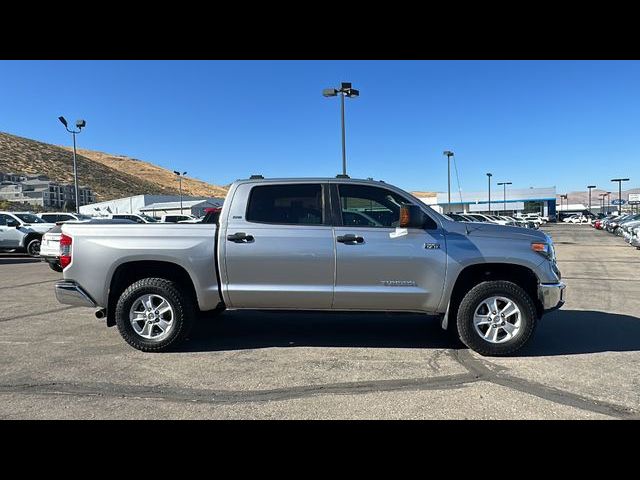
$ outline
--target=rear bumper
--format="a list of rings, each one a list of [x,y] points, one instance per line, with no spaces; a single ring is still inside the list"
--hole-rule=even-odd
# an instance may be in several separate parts
[[[77,306],[93,307],[97,307],[96,303],[91,298],[76,282],[67,280],[57,281],[54,287],[55,291],[55,296],[59,303]]]
[[[564,292],[566,286],[562,281],[555,284],[542,284],[538,285],[538,295],[543,307],[543,311],[550,311],[561,307],[565,303]]]

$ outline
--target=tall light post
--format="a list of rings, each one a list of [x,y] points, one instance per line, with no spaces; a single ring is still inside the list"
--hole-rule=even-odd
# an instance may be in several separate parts
[[[181,173],[178,171],[174,171],[174,172],[178,177],[179,181],[180,199],[180,213],[182,216],[183,212],[182,192],[181,185],[182,177],[187,173],[186,171]]]
[[[609,214],[611,209],[610,202],[610,196],[612,192],[607,192],[607,214]]]
[[[506,186],[512,184],[512,182],[499,182],[501,183],[497,183],[498,186],[502,185],[504,189],[504,193],[503,200],[504,204],[503,205],[503,211],[506,216]]]
[[[57,118],[64,126],[68,132],[72,133],[73,139],[73,169],[74,177],[75,199],[76,213],[79,213],[80,202],[79,193],[77,173],[76,148],[76,134],[80,133],[82,128],[86,126],[86,120],[77,120],[76,123],[77,131],[68,129],[68,124],[66,120],[63,116]]]
[[[347,176],[346,163],[346,146],[345,123],[345,97],[353,98],[359,96],[359,91],[352,88],[352,84],[349,82],[341,82],[341,86],[339,89],[333,88],[328,88],[323,90],[323,96],[328,97],[332,97],[340,95],[341,99],[341,117],[342,139],[342,154],[343,168],[342,175]]]
[[[621,186],[622,182],[628,181],[631,179],[627,178],[617,178],[610,181],[614,182],[618,182],[619,186],[619,194],[618,198],[619,202],[619,208],[618,212],[622,214],[622,203],[621,190]]]
[[[586,187],[589,189],[589,212],[591,213],[592,204],[591,201],[591,190],[596,187],[595,185],[591,185]]]
[[[490,215],[491,213],[491,181],[492,173],[486,173],[486,174],[488,178],[488,211]]]
[[[451,179],[450,172],[451,174],[450,163],[450,159],[454,154],[454,152],[447,150],[443,152],[443,155],[447,156],[448,162],[448,211],[450,214],[451,210],[451,184],[450,177]]]
[[[604,213],[605,208],[604,199],[605,198],[607,194],[605,193],[601,193],[603,194],[599,194],[600,201],[601,203],[600,212],[603,213]]]

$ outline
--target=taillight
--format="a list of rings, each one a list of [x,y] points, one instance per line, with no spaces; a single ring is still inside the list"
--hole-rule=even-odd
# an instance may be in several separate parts
[[[60,264],[63,269],[71,263],[71,253],[72,237],[62,234],[60,238]]]

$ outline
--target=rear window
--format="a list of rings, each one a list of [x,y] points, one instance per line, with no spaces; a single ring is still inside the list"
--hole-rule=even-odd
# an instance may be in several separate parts
[[[246,214],[246,220],[252,222],[279,224],[304,225],[322,225],[324,221],[322,186],[318,184],[296,184],[292,185],[273,185],[257,186],[252,189],[250,196]]]

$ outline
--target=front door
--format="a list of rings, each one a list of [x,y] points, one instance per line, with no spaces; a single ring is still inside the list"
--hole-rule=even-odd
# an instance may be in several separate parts
[[[221,256],[224,260],[223,271],[223,283],[231,308],[331,309],[335,266],[335,256],[333,235],[328,204],[328,186],[320,183],[270,184],[257,182],[240,185],[236,191],[234,200],[228,215],[226,231],[220,232]]]
[[[334,190],[333,199],[340,205],[339,226],[335,226],[336,258],[336,279],[333,308],[338,309],[436,312],[443,291],[447,260],[445,240],[441,229],[434,220],[424,229],[408,229],[406,234],[395,236],[399,221],[401,205],[412,202],[399,194],[386,188],[368,185],[338,183],[331,186]]]
[[[5,248],[16,248],[20,246],[20,243],[24,235],[19,229],[12,226],[10,227],[6,224],[11,221],[16,221],[16,219],[9,215],[4,214],[0,214],[0,247]]]

